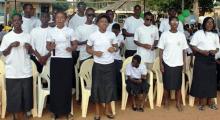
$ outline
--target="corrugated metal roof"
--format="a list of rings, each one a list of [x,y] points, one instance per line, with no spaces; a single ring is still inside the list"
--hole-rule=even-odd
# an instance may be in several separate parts
[[[38,3],[49,3],[56,2],[56,0],[16,0],[18,2],[25,2]],[[14,0],[8,0],[8,1],[12,2],[16,1]]]

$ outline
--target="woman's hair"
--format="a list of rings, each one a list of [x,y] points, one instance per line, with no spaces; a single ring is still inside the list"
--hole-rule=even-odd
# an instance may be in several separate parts
[[[141,6],[139,5],[135,5],[134,8],[135,9],[139,8],[140,10],[141,8]]]
[[[113,13],[115,12],[112,10],[106,10],[106,13],[112,12]]]
[[[117,23],[116,23],[112,25],[112,29],[119,30],[120,32],[120,25]]]
[[[31,6],[29,7],[33,8],[33,5],[30,3],[25,3],[23,6],[23,10],[25,10],[27,6]]]
[[[56,18],[57,14],[62,14],[66,17],[64,18],[67,18],[67,14],[63,11],[57,11],[55,15]]]
[[[152,16],[153,18],[153,14],[150,12],[145,12],[144,15],[144,17],[148,16]]]
[[[102,18],[106,18],[109,24],[110,20],[110,19],[108,15],[102,13],[101,15],[100,13],[96,19],[96,25]]]
[[[17,16],[22,20],[22,15],[18,13],[14,13],[16,14],[13,14],[11,18],[13,19],[16,15]]]
[[[135,55],[135,57],[134,55],[132,60],[136,60],[140,65],[141,61],[141,57],[139,55]]]
[[[94,9],[90,7],[91,8],[87,8],[86,11],[92,10],[91,11],[95,12],[95,9]]]
[[[177,17],[173,16],[171,17],[169,17],[169,24],[173,19],[177,19],[175,20],[179,21]]]
[[[217,33],[216,26],[213,18],[211,17],[206,17],[203,21],[202,27],[203,31],[206,31],[206,25],[209,19],[211,19],[213,23],[213,27],[211,31],[212,32]]]

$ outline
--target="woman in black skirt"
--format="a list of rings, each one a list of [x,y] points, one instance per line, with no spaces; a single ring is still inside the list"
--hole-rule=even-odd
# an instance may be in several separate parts
[[[192,86],[191,87],[190,95],[199,98],[199,105],[198,109],[200,110],[204,110],[205,108],[206,103],[208,103],[209,108],[216,110],[217,110],[217,108],[215,104],[211,101],[211,98],[215,98],[217,95],[217,85],[216,76],[217,78],[216,69],[215,54],[218,52],[219,48],[219,39],[218,35],[215,30],[215,28],[214,19],[210,17],[206,17],[204,20],[203,25],[203,30],[200,30],[195,33],[190,43],[194,52],[195,56],[195,60],[193,74]]]
[[[177,29],[179,22],[177,17],[170,17],[169,19],[169,23],[171,27],[171,29],[170,30],[163,33],[162,34],[158,44],[158,48],[160,49],[160,68],[163,75],[164,93],[164,99],[165,107],[168,108],[168,103],[169,91],[171,90],[175,90],[176,92],[176,106],[179,112],[183,110],[181,102],[181,93],[182,77],[182,73],[184,62],[184,54],[185,54],[184,50],[188,48],[187,42],[185,37],[184,33],[178,31]]]
[[[96,23],[99,29],[95,32],[91,34],[88,40],[87,45],[87,52],[93,55],[94,59],[94,64],[92,70],[92,81],[91,98],[94,103],[95,101],[96,107],[96,114],[94,119],[96,120],[100,120],[100,106],[101,102],[106,104],[105,111],[106,116],[111,119],[114,118],[114,117],[110,108],[110,102],[113,101],[117,100],[117,93],[116,82],[115,78],[116,78],[115,74],[114,57],[114,53],[118,50],[116,37],[114,33],[106,30],[108,26],[109,22],[109,18],[108,16],[104,14],[100,14],[97,18]]]
[[[53,112],[55,116],[55,119],[59,117],[64,115],[68,117],[69,114],[71,110],[72,89],[73,68],[72,51],[76,51],[77,44],[74,37],[73,38],[74,33],[75,32],[71,29],[65,26],[66,16],[67,15],[63,12],[57,12],[55,17],[56,27],[53,28],[49,31],[47,41],[47,50],[52,51],[52,55],[50,65],[50,95],[50,108],[51,112]]]

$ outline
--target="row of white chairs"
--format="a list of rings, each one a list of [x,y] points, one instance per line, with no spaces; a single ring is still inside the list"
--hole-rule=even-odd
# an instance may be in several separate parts
[[[43,108],[44,108],[46,104],[46,98],[50,93],[50,72],[49,67],[50,69],[50,64],[48,61],[46,65],[43,69],[42,73],[40,74],[37,73],[36,67],[34,63],[32,63],[33,68],[34,88],[34,107],[32,111],[33,117],[37,117],[35,116],[41,117],[42,115]],[[86,117],[88,107],[89,103],[89,98],[91,94],[92,73],[93,59],[89,59],[84,62],[83,63],[80,68],[80,72],[78,72],[79,66],[79,62],[75,65],[76,77],[76,98],[78,101],[79,97],[79,82],[81,83],[82,101],[81,107],[82,111],[82,117]],[[162,102],[163,94],[163,88],[162,75],[160,71],[160,69],[159,62],[160,64],[159,58],[156,58],[152,70],[148,70],[148,81],[150,85],[148,96],[150,107],[152,109],[154,109],[154,98],[156,95],[156,106],[160,107]],[[186,105],[186,100],[187,90],[190,90],[190,88],[192,81],[192,69],[189,65],[189,59],[188,57],[186,65],[187,63],[186,71],[182,76],[182,85],[181,89],[183,105]],[[126,90],[126,86],[125,79],[126,81],[125,69],[127,65],[127,64],[131,63],[132,59],[132,57],[130,57],[123,61],[122,70],[121,68],[122,86],[122,93],[121,110],[125,110],[126,108],[127,101],[128,97],[128,94]],[[0,63],[0,74],[2,97],[1,108],[1,117],[3,118],[5,117],[6,109],[6,97],[5,82],[4,77],[5,73],[4,68],[4,64],[1,60]],[[189,96],[189,105],[192,106],[194,105],[194,101],[195,97]],[[46,80],[48,84],[47,88],[42,87],[41,79],[42,81],[42,79]],[[116,114],[115,107],[115,103],[114,101],[111,103],[113,114]],[[172,90],[171,94],[171,98],[175,99],[175,97]],[[185,81],[185,73],[188,78],[188,82]],[[73,116],[73,107],[71,107],[71,113]],[[154,84],[154,78],[156,79],[156,83],[154,87]],[[215,98],[215,102],[217,105],[217,98]],[[72,103],[73,105],[73,101],[72,99]]]

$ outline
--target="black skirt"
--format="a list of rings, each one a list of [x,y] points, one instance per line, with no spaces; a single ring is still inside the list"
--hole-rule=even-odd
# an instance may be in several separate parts
[[[51,83],[50,90],[50,109],[53,113],[58,115],[69,114],[71,110],[72,91],[73,69],[73,62],[72,58],[51,58],[50,73],[50,78],[51,80],[50,85]]]
[[[21,112],[26,112],[30,111],[33,107],[33,78],[31,77],[27,78],[20,78],[16,79],[6,78],[6,85],[7,107],[7,111],[12,113]]]
[[[148,84],[147,80],[142,81],[142,83],[138,84],[135,83],[129,80],[126,80],[126,89],[128,93],[134,96],[137,96],[139,94],[147,94],[149,90],[150,85]]]
[[[215,98],[217,95],[217,79],[216,68],[215,57],[213,56],[208,56],[208,57],[198,54],[196,54],[195,57],[194,67],[193,74],[193,78],[190,93],[192,96],[200,98]]]
[[[115,67],[114,63],[108,64],[102,64],[94,63],[92,70],[92,81],[91,96],[91,100],[96,103],[108,103],[112,101],[116,101],[117,99],[117,89],[116,82],[115,77],[116,79],[115,72]]]
[[[168,66],[164,61],[163,63],[164,67],[163,80],[164,89],[169,90],[179,90],[181,88],[182,82],[182,71],[183,67],[182,66],[172,67]]]

